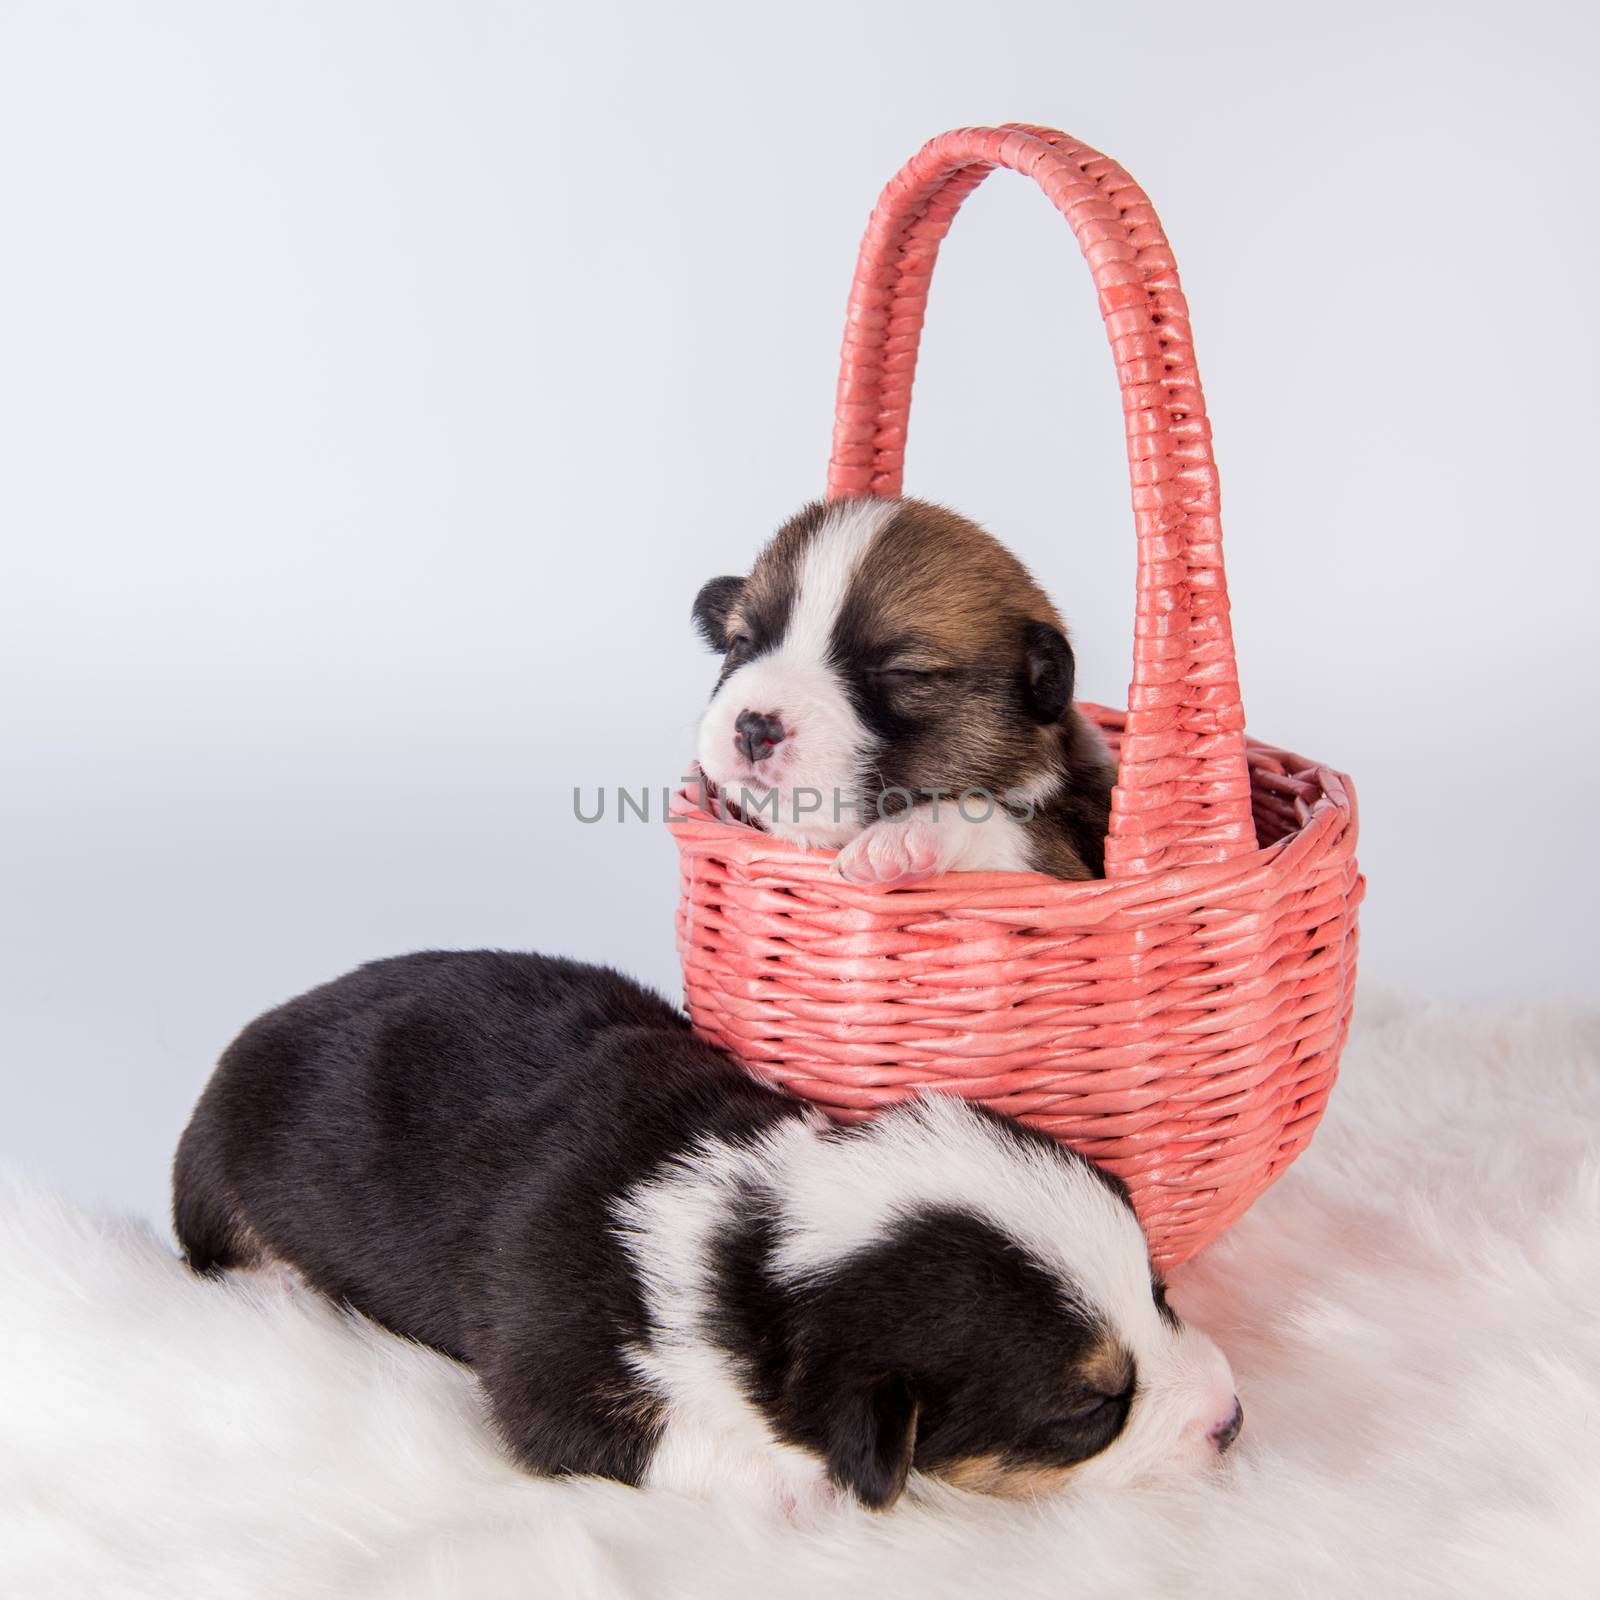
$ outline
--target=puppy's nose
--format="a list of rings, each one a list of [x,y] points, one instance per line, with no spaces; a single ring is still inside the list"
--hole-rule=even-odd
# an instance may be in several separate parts
[[[735,722],[734,743],[740,754],[750,762],[759,762],[767,758],[786,737],[786,732],[777,715],[756,712],[746,709],[739,714]]]
[[[1232,1413],[1229,1419],[1212,1432],[1211,1437],[1219,1453],[1225,1453],[1233,1444],[1241,1431],[1243,1423],[1242,1405],[1235,1396]]]

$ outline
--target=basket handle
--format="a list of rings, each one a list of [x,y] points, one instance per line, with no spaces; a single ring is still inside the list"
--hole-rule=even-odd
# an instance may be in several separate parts
[[[1229,859],[1256,849],[1240,699],[1222,556],[1218,481],[1185,302],[1172,253],[1147,196],[1115,162],[1057,130],[1012,123],[1002,128],[960,128],[933,139],[887,184],[868,222],[849,300],[827,495],[898,495],[901,491],[907,422],[921,327],[937,251],[965,197],[998,165],[1033,178],[1070,223],[1091,269],[1122,389],[1138,553],[1133,673],[1106,850],[1106,875],[1114,879]]]

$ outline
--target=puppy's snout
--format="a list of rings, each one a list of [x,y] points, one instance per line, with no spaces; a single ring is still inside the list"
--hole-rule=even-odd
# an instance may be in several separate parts
[[[753,763],[765,760],[786,737],[786,731],[779,717],[775,714],[757,712],[747,709],[740,712],[735,721],[734,743],[741,756]]]
[[[1226,1453],[1236,1440],[1243,1426],[1243,1411],[1241,1402],[1235,1397],[1231,1414],[1225,1421],[1212,1431],[1211,1437],[1219,1454]]]

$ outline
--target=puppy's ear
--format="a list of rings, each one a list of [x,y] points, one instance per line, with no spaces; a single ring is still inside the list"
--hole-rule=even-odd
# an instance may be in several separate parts
[[[892,1506],[904,1490],[915,1448],[918,1406],[907,1382],[899,1376],[880,1378],[841,1400],[829,1430],[828,1471],[834,1483],[849,1490],[869,1509],[882,1510]]]
[[[724,653],[728,647],[728,620],[731,612],[742,594],[746,579],[736,576],[722,576],[708,581],[698,593],[691,611],[694,623],[711,648]]]
[[[1072,703],[1075,675],[1075,660],[1070,644],[1059,630],[1047,623],[1029,622],[1024,627],[1025,669],[1024,699],[1028,712],[1036,722],[1045,725],[1056,723]]]

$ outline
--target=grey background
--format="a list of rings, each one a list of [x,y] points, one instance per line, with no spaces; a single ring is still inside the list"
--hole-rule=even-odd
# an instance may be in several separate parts
[[[664,785],[680,771],[711,673],[685,615],[703,578],[742,567],[768,530],[821,487],[845,294],[859,233],[878,187],[924,137],[963,121],[1054,121],[1118,156],[1150,190],[1179,249],[1216,430],[1242,677],[1253,731],[1354,773],[1363,803],[1365,974],[1457,1002],[1592,990],[1595,336],[1593,16],[1565,6],[1008,5],[989,16],[951,3],[657,6],[12,4],[0,11],[0,718],[0,1151],[86,1196],[162,1212],[169,1150],[220,1046],[255,1012],[366,957],[423,946],[529,946],[608,960],[671,989],[675,851],[659,826],[576,823],[572,787]],[[980,516],[1033,564],[1074,625],[1086,692],[1116,702],[1128,679],[1133,552],[1117,395],[1089,281],[1068,230],[1028,184],[1001,174],[974,197],[950,238],[932,300],[907,486]]]

